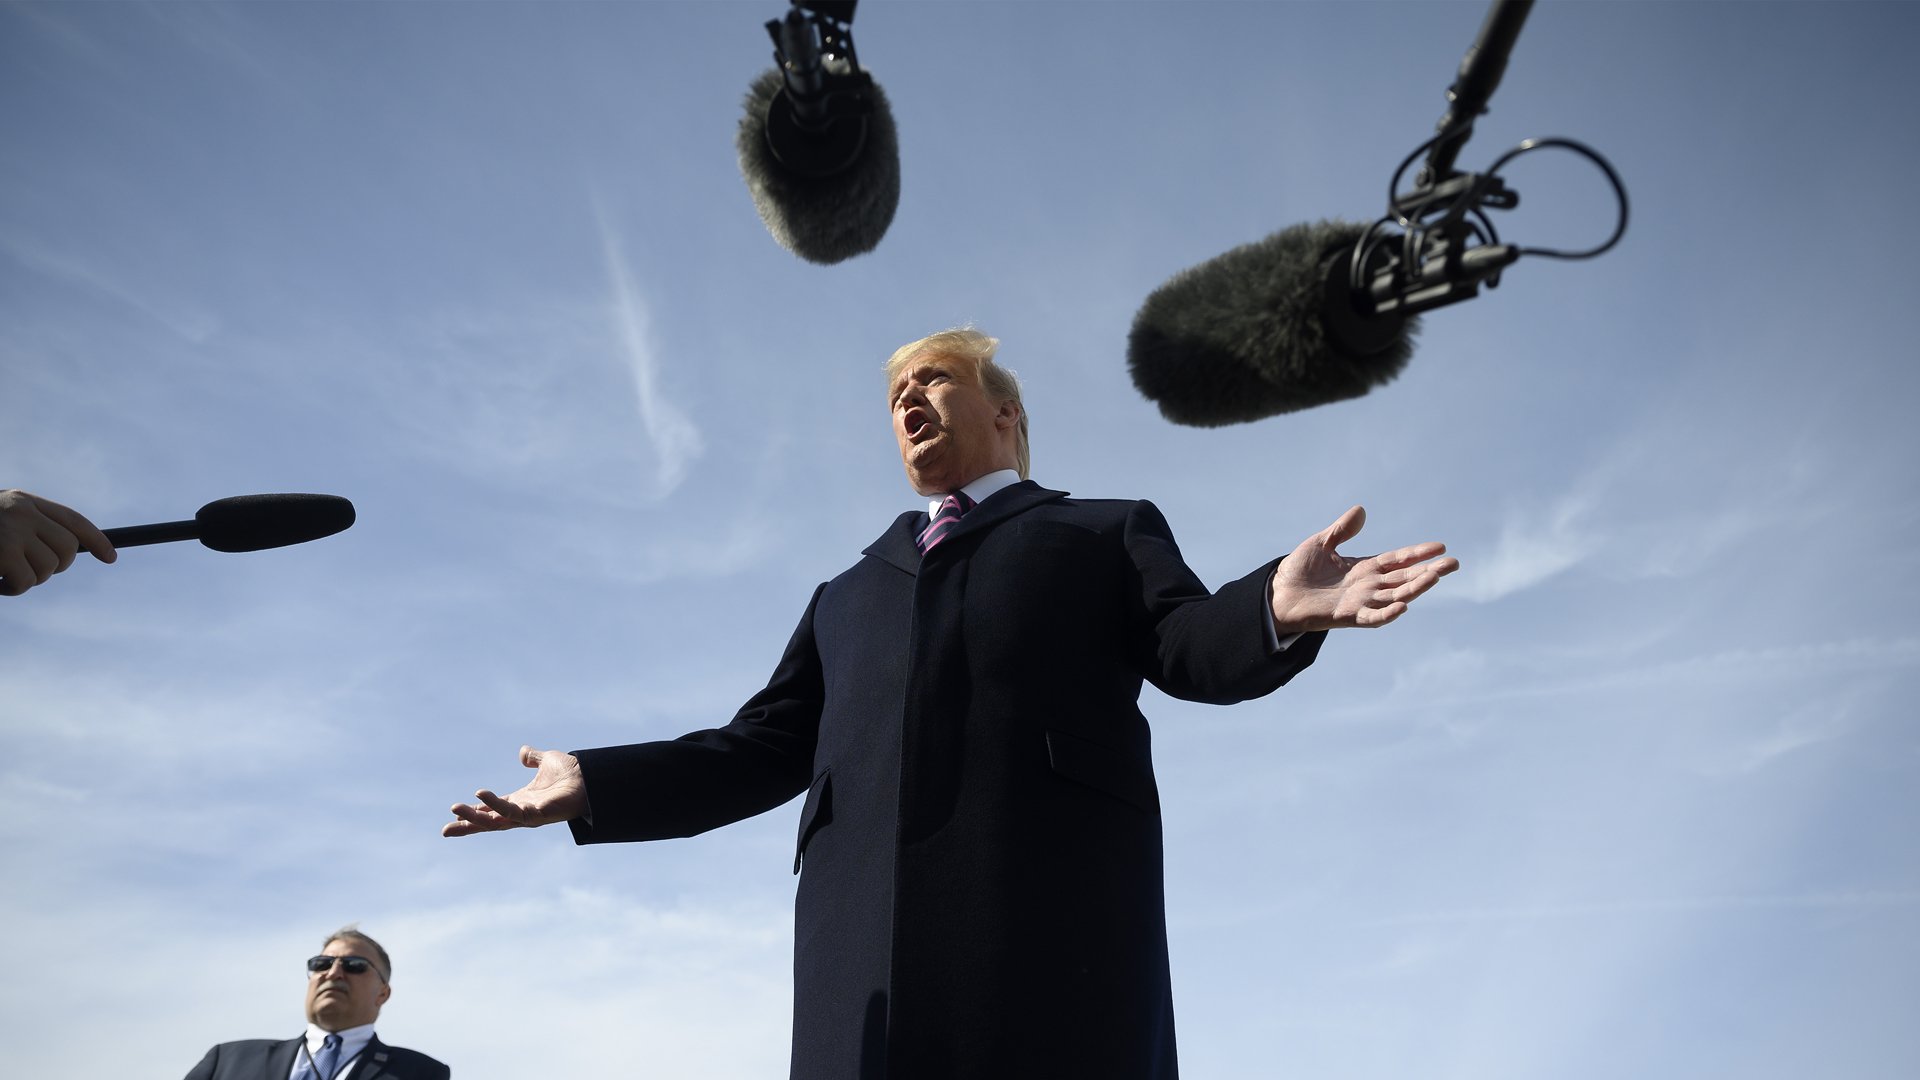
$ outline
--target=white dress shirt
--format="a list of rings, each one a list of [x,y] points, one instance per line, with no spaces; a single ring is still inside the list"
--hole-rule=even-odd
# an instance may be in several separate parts
[[[335,1078],[321,1078],[321,1080],[347,1080],[356,1073],[359,1064],[358,1057],[366,1048],[373,1038],[375,1025],[368,1024],[336,1032],[329,1032],[310,1022],[305,1037],[307,1054],[318,1055],[327,1034],[338,1034],[342,1040]],[[300,1067],[306,1056],[296,1052],[294,1064],[289,1073],[289,1080],[299,1073]]]

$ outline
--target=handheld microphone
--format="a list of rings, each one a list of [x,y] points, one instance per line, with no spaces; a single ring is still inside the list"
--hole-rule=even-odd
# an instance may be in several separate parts
[[[1494,0],[1475,40],[1464,56],[1453,84],[1447,90],[1448,109],[1436,126],[1437,136],[1430,149],[1428,161],[1418,183],[1424,188],[1454,175],[1454,160],[1477,116],[1486,111],[1487,103],[1504,74],[1510,52],[1530,12],[1534,0]]]
[[[339,496],[316,494],[261,494],[225,498],[203,505],[192,520],[105,529],[103,534],[117,548],[196,539],[209,549],[225,552],[246,552],[303,543],[342,532],[356,521],[352,502]]]
[[[806,261],[826,266],[875,249],[897,210],[900,188],[897,132],[884,93],[857,61],[849,28],[857,0],[793,0],[786,17],[765,24],[775,44],[775,68],[762,73],[751,85],[735,140],[739,167],[761,219],[777,243]]]

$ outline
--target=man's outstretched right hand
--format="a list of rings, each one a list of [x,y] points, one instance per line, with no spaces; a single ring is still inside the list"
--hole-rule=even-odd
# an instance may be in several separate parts
[[[577,757],[558,750],[539,751],[524,745],[520,751],[520,761],[527,767],[536,769],[536,775],[525,786],[503,797],[483,788],[475,794],[480,805],[456,804],[450,809],[457,820],[444,824],[441,835],[451,837],[523,827],[536,827],[582,816],[588,809],[587,793]]]

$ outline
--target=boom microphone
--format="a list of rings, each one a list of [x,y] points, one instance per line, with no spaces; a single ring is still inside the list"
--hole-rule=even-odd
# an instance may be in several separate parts
[[[1129,337],[1128,364],[1135,386],[1173,423],[1210,427],[1249,421],[1363,395],[1397,376],[1410,358],[1419,320],[1394,313],[1375,315],[1354,302],[1348,283],[1352,259],[1367,227],[1344,222],[1324,221],[1294,226],[1183,271],[1149,295],[1136,316]]]
[[[352,502],[339,496],[319,494],[262,494],[224,498],[204,505],[192,520],[106,529],[103,533],[116,548],[198,539],[205,547],[221,552],[246,552],[303,543],[342,532],[356,521]]]
[[[857,63],[849,27],[857,1],[793,0],[785,19],[765,24],[774,41],[776,67],[761,74],[751,85],[735,140],[739,167],[763,223],[778,244],[815,264],[833,264],[876,248],[892,220],[901,194],[897,134],[884,92]]]
[[[1410,357],[1419,313],[1467,300],[1499,284],[1501,272],[1525,254],[1558,259],[1592,259],[1615,245],[1627,227],[1626,189],[1603,156],[1570,138],[1527,139],[1497,159],[1484,173],[1460,173],[1452,165],[1496,87],[1533,0],[1496,0],[1447,95],[1450,107],[1434,136],[1405,158],[1388,185],[1388,213],[1368,226],[1331,221],[1295,226],[1180,273],[1150,295],[1136,316],[1129,338],[1128,365],[1136,386],[1172,422],[1201,426],[1234,424],[1360,396],[1396,377]],[[1610,239],[1586,251],[1573,251],[1503,244],[1487,211],[1517,207],[1520,195],[1499,176],[1500,168],[1525,153],[1547,148],[1571,149],[1597,165],[1613,188],[1620,213]],[[1431,151],[1413,190],[1400,193],[1399,180],[1416,158]]]

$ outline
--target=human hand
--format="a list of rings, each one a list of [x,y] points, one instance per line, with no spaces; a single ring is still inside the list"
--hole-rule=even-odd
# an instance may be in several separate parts
[[[108,538],[84,516],[64,505],[15,489],[0,490],[0,595],[17,596],[67,569],[83,547],[103,563],[113,563],[118,556]]]
[[[577,758],[570,754],[555,750],[538,751],[524,745],[520,751],[520,760],[525,766],[538,770],[532,780],[515,792],[503,797],[483,788],[475,795],[482,805],[456,804],[450,809],[457,819],[443,825],[442,836],[453,837],[524,827],[536,827],[577,817],[586,811],[588,804],[584,780]]]
[[[1366,521],[1364,507],[1354,506],[1326,529],[1303,541],[1277,568],[1270,585],[1270,607],[1276,630],[1282,636],[1298,632],[1346,627],[1376,627],[1391,622],[1405,612],[1410,602],[1431,588],[1439,578],[1459,568],[1458,559],[1443,556],[1446,547],[1440,542],[1422,543],[1365,558],[1351,558],[1338,554],[1336,547],[1357,535]]]

